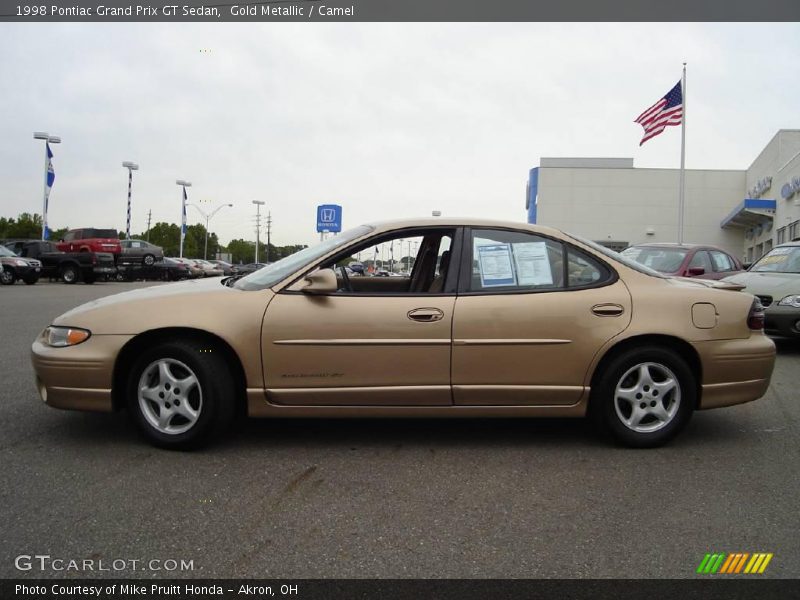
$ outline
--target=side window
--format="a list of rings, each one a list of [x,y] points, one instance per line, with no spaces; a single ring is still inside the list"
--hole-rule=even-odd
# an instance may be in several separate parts
[[[725,272],[734,270],[735,268],[733,263],[728,255],[719,251],[712,251],[710,252],[715,272]]]
[[[65,242],[66,241],[72,241],[76,239],[76,232],[67,232],[64,237]]]
[[[693,257],[689,264],[689,268],[703,268],[707,274],[712,271],[711,261],[710,260],[707,251],[697,251]]]
[[[339,293],[372,295],[387,294],[432,294],[447,293],[445,285],[451,272],[455,274],[455,269],[450,268],[451,249],[455,233],[454,229],[424,229],[420,230],[405,230],[394,234],[382,235],[345,251],[319,267],[335,269],[339,285]]]
[[[558,289],[563,287],[563,247],[561,243],[531,233],[497,230],[472,230],[471,280],[468,291],[518,291],[548,289]]]
[[[591,257],[582,253],[575,249],[570,247],[567,252],[568,278],[568,287],[577,287],[591,285],[606,280],[609,276],[607,268]]]

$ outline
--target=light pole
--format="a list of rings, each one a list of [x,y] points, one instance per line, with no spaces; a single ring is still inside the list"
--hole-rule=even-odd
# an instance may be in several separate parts
[[[258,256],[260,240],[260,207],[266,203],[263,201],[253,200],[252,203],[257,206],[256,225],[256,236],[255,259],[255,263],[258,263]]]
[[[223,208],[228,207],[233,207],[232,203],[222,205],[218,207],[213,211],[209,214],[205,213],[200,207],[192,203],[187,204],[195,207],[206,219],[205,245],[204,250],[204,261],[207,257],[207,250],[209,230],[209,222],[212,217]]]
[[[42,220],[42,240],[46,239],[48,234],[47,219],[48,202],[49,198],[49,192],[55,177],[54,173],[51,166],[51,153],[49,148],[49,144],[54,144],[61,143],[61,137],[52,135],[46,132],[33,132],[34,139],[41,139],[46,141],[45,148],[44,175],[43,207]]]
[[[129,173],[128,184],[127,209],[126,239],[130,239],[131,204],[132,184],[132,171],[140,169],[139,168],[138,164],[130,161],[124,161],[122,164],[123,168],[127,168]]]
[[[176,180],[176,184],[182,187],[182,203],[181,220],[180,243],[179,257],[183,258],[183,251],[186,228],[186,205],[187,195],[186,188],[192,186],[191,182],[184,180]]]

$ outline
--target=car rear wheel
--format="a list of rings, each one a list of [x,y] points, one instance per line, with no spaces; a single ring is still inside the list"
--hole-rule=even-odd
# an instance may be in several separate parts
[[[152,266],[155,262],[155,257],[151,254],[146,254],[143,258],[143,264],[147,266]]]
[[[61,273],[61,278],[64,283],[69,284],[75,284],[78,280],[78,272],[77,268],[73,265],[67,265],[62,268]]]
[[[631,447],[646,448],[659,446],[669,441],[685,427],[691,418],[696,402],[696,380],[687,363],[674,351],[656,346],[648,346],[629,349],[616,357],[607,365],[593,394],[590,407],[601,428],[610,433],[618,442]]]
[[[3,267],[5,268],[0,272],[0,283],[3,285],[11,285],[15,283],[17,278],[15,272],[7,267]]]
[[[128,408],[144,435],[156,446],[171,449],[190,449],[202,446],[227,429],[234,417],[234,404],[231,397],[234,389],[233,380],[225,360],[212,346],[195,340],[163,342],[144,352],[139,358],[130,373],[127,391]]]

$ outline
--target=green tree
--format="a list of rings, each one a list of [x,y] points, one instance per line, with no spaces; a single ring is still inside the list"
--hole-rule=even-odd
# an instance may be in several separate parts
[[[229,242],[227,246],[227,252],[231,254],[231,259],[232,263],[237,264],[241,263],[245,264],[253,262],[255,251],[255,243],[241,239],[234,239]]]

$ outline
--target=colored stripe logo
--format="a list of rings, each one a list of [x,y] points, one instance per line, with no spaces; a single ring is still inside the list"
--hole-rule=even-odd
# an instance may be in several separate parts
[[[696,573],[701,574],[763,574],[773,557],[773,553],[707,553],[697,568]]]

